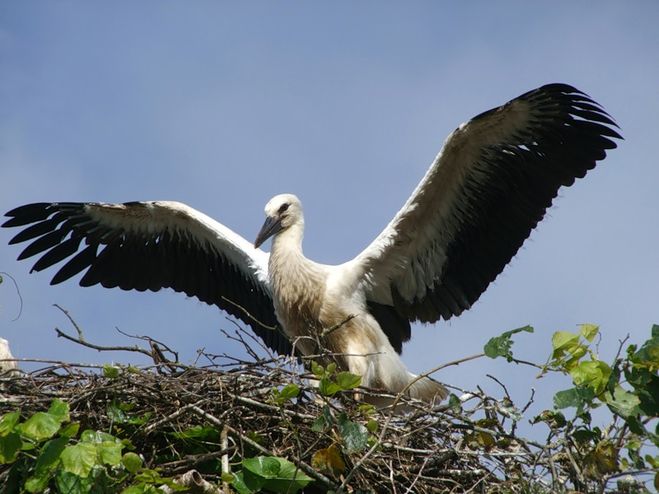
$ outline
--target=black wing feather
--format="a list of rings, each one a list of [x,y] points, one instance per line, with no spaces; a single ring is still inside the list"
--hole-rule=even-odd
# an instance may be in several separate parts
[[[15,236],[10,244],[33,240],[18,258],[23,259],[43,253],[32,269],[40,271],[68,258],[52,279],[51,284],[60,283],[86,270],[80,281],[81,286],[101,285],[108,288],[119,287],[124,290],[155,291],[167,287],[217,306],[250,325],[256,334],[262,338],[268,347],[282,354],[288,354],[293,350],[287,339],[275,329],[278,324],[270,296],[265,289],[235,266],[219,251],[208,243],[195,240],[186,231],[165,229],[149,233],[139,232],[128,232],[119,227],[111,227],[101,223],[89,214],[85,207],[93,203],[37,203],[19,207],[5,214],[10,218],[1,226],[10,227],[30,225]],[[125,203],[125,206],[144,207],[141,203]],[[83,250],[78,251],[84,238]]]
[[[611,126],[617,126],[604,110],[585,94],[568,85],[551,84],[526,93],[517,99],[530,101],[533,113],[529,129],[511,142],[483,149],[479,163],[463,184],[464,196],[471,198],[465,203],[466,211],[460,211],[460,230],[448,244],[446,255],[447,260],[440,277],[422,299],[415,298],[411,303],[398,297],[395,306],[410,319],[431,322],[441,317],[447,319],[460,314],[474,303],[514,256],[530,233],[542,219],[561,187],[573,184],[576,178],[581,178],[606,156],[606,150],[614,149],[617,145],[612,139],[623,138]],[[500,109],[497,108],[481,114],[472,120],[484,118]]]

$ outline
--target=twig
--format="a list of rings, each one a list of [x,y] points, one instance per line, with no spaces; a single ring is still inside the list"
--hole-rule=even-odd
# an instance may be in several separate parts
[[[17,321],[21,317],[23,308],[23,300],[19,285],[14,277],[10,274],[6,272],[0,272],[0,274],[10,278],[15,288],[19,301],[19,310],[17,316],[11,322]],[[0,282],[3,278],[0,276]]]

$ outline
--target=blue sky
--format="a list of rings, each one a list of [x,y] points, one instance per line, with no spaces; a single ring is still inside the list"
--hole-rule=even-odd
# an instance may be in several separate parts
[[[114,201],[166,199],[188,202],[252,241],[262,222],[264,203],[275,193],[294,192],[304,201],[306,219],[305,254],[320,262],[340,263],[354,256],[378,234],[415,187],[450,131],[473,116],[546,82],[568,82],[590,94],[616,119],[626,140],[587,178],[562,192],[554,207],[508,267],[468,313],[448,323],[416,327],[402,357],[413,371],[422,371],[447,361],[477,353],[490,336],[530,323],[538,333],[519,337],[515,348],[520,357],[544,362],[553,330],[575,330],[582,321],[600,323],[604,337],[599,351],[610,358],[627,332],[638,342],[648,337],[651,324],[658,322],[659,264],[659,167],[655,149],[659,135],[658,2],[555,2],[542,4],[525,2],[103,2],[73,1],[37,2],[10,0],[0,5],[0,212],[34,201]],[[67,307],[90,340],[101,344],[131,343],[114,330],[151,335],[179,350],[182,361],[192,362],[199,347],[215,353],[240,351],[219,332],[233,327],[218,310],[174,293],[141,294],[96,288],[82,289],[74,281],[51,288],[48,283],[54,271],[28,275],[30,263],[14,261],[21,249],[6,244],[15,231],[0,230],[0,268],[17,280],[24,302],[21,318],[15,290],[8,280],[0,286],[0,336],[9,339],[15,355],[82,362],[130,361],[133,355],[100,354],[57,339],[53,327],[71,328],[52,303]],[[552,392],[568,386],[567,380],[535,380],[533,371],[484,358],[437,374],[438,379],[468,388],[480,383],[493,392],[497,387],[484,376],[489,372],[505,382],[521,402],[535,386],[545,407]]]

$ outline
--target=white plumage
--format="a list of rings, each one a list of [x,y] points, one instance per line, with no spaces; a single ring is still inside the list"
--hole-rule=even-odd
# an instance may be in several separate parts
[[[11,372],[12,374],[18,371],[18,366],[17,362],[14,358],[10,350],[9,343],[6,339],[0,337],[0,375]]]
[[[304,220],[300,199],[290,193],[276,196],[265,205],[266,221],[253,246],[230,229],[184,204],[166,201],[119,203],[40,203],[23,206],[8,212],[5,227],[27,226],[10,243],[33,240],[18,259],[43,253],[32,269],[39,271],[69,257],[51,281],[57,284],[85,270],[79,284],[155,291],[167,286],[219,307],[250,325],[269,347],[283,354],[295,350],[305,355],[319,352],[318,344],[330,351],[341,367],[362,375],[364,385],[399,393],[414,379],[399,357],[403,343],[411,337],[411,321],[431,322],[456,316],[470,307],[503,269],[544,215],[561,186],[570,186],[616,146],[612,138],[620,138],[606,112],[585,94],[565,84],[552,84],[535,89],[458,127],[445,141],[444,146],[411,196],[381,234],[353,260],[334,267],[307,260],[302,251]],[[431,379],[418,380],[409,389],[409,395],[429,401],[446,396],[444,387]],[[270,255],[257,247],[272,236],[273,241]]]

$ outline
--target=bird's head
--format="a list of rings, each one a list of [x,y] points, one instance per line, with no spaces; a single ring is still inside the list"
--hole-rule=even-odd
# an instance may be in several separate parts
[[[264,210],[266,215],[266,219],[254,243],[255,248],[259,247],[269,238],[295,225],[303,224],[303,219],[302,206],[300,201],[294,194],[281,194],[272,198],[266,205]]]

